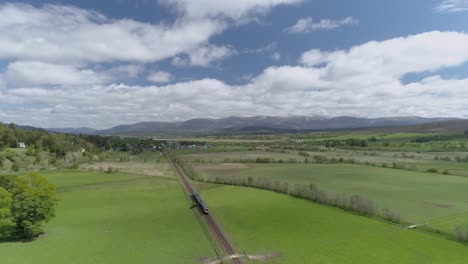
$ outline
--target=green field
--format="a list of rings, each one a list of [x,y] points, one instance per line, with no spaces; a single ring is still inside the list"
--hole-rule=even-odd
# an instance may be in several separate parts
[[[205,177],[230,176],[252,177],[261,176],[269,177],[273,180],[285,181],[291,184],[301,183],[306,184],[316,184],[320,188],[333,193],[345,193],[349,195],[357,194],[372,199],[382,209],[386,208],[400,212],[403,219],[414,223],[431,225],[432,222],[437,223],[437,227],[448,232],[452,232],[456,225],[468,225],[468,218],[458,217],[454,220],[450,217],[468,212],[468,178],[464,177],[411,171],[377,167],[343,164],[246,164],[247,168],[227,169],[204,170],[198,172]]]
[[[140,176],[120,174],[106,174],[91,172],[57,171],[45,174],[49,180],[57,186],[60,202],[56,211],[57,217],[46,225],[44,235],[32,242],[0,242],[1,264],[38,263],[56,264],[69,263],[103,264],[154,263],[199,263],[201,257],[211,257],[215,254],[188,205],[176,181],[170,180],[163,180],[157,177]]]
[[[421,232],[403,229],[397,226],[371,219],[362,217],[339,210],[283,195],[251,188],[233,187],[222,187],[204,190],[203,194],[209,205],[211,211],[216,214],[236,243],[251,254],[277,253],[278,257],[272,259],[267,263],[285,263],[292,264],[315,263],[401,263],[465,263],[468,258],[468,251],[465,245]]]

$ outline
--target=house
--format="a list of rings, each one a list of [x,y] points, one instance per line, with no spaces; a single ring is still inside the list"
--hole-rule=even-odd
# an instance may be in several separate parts
[[[18,144],[18,148],[24,148],[22,149],[26,148],[26,144],[23,142],[19,142]]]

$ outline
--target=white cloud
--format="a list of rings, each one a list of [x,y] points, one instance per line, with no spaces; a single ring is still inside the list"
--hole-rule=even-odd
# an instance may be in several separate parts
[[[291,33],[305,33],[318,30],[329,30],[338,28],[347,25],[355,25],[359,24],[359,20],[352,17],[347,17],[341,20],[323,19],[317,22],[314,22],[313,17],[305,17],[307,18],[302,18],[298,20],[296,24],[286,29],[285,31]]]
[[[212,62],[216,61],[221,60],[230,56],[236,52],[229,47],[225,46],[206,45],[198,48],[188,53],[190,60],[190,64],[193,65],[205,67],[210,65]]]
[[[303,53],[299,62],[307,66],[312,66],[323,63],[328,64],[325,68],[330,75],[334,75],[338,78],[345,78],[359,74],[365,74],[371,76],[385,76],[393,78],[399,78],[408,73],[412,73],[437,70],[449,66],[457,66],[468,60],[468,34],[453,32],[441,32],[435,31],[421,34],[387,40],[379,42],[373,41],[352,48],[348,51],[322,52],[317,50],[313,50]]]
[[[173,25],[144,23],[129,19],[109,19],[99,13],[69,6],[46,5],[39,8],[23,4],[0,4],[0,59],[9,59],[32,60],[55,63],[98,62],[123,61],[136,62],[153,62],[171,57],[179,53],[191,50],[198,46],[207,42],[210,37],[224,30],[226,25],[222,21],[203,19],[187,21],[178,20]]]
[[[266,13],[276,6],[283,5],[296,4],[304,1],[302,0],[244,0],[230,1],[208,0],[199,0],[195,1],[191,0],[160,0],[160,2],[173,7],[176,10],[188,19],[196,19],[209,17],[212,18],[226,17],[234,20],[241,21],[249,20],[257,15],[261,15]]]
[[[468,0],[444,0],[437,4],[434,8],[435,11],[443,13],[456,12],[468,11]]]
[[[75,85],[96,84],[105,83],[110,81],[110,77],[104,74],[98,73],[89,69],[82,69],[78,66],[72,65],[61,65],[46,63],[35,61],[17,61],[9,64],[3,77],[10,87],[17,86],[26,85]]]
[[[280,53],[276,52],[272,54],[272,59],[276,61],[277,61],[281,59],[281,57]]]
[[[175,77],[171,74],[167,72],[163,71],[155,71],[157,72],[152,72],[147,76],[147,80],[156,83],[167,83],[173,80],[174,78]]]
[[[94,63],[122,61],[144,63],[155,62],[183,54],[190,55],[194,65],[206,66],[211,61],[227,57],[231,48],[209,44],[209,39],[213,36],[222,32],[229,26],[228,19],[252,19],[267,12],[275,6],[300,2],[303,0],[278,0],[228,1],[206,0],[198,1],[174,0],[160,0],[165,4],[174,8],[181,15],[172,23],[163,23],[155,24],[139,22],[132,19],[110,19],[100,13],[71,6],[55,5],[45,5],[38,7],[26,4],[8,3],[0,4],[0,59],[37,61],[58,64]]]
[[[119,78],[136,78],[142,74],[144,72],[145,68],[143,65],[139,64],[124,64],[126,65],[121,65],[115,66],[110,68],[107,72],[110,75]]]
[[[322,64],[327,62],[331,60],[330,59],[331,55],[336,54],[338,53],[336,52],[334,53],[324,52],[318,49],[312,49],[302,54],[299,60],[300,63],[306,66],[314,66]]]
[[[182,57],[183,56],[177,56],[172,59],[171,64],[178,67],[196,66],[203,67],[208,67],[213,63],[217,61],[222,60],[236,53],[236,51],[230,47],[226,46],[218,46],[209,44],[202,46],[198,47],[186,53],[186,56]]]
[[[174,23],[156,25],[129,20],[112,20],[94,12],[69,7],[51,6],[36,8],[26,5],[10,4],[0,5],[0,53],[0,58],[11,60],[0,80],[0,120],[47,127],[74,126],[109,127],[117,124],[156,120],[177,120],[198,117],[220,117],[232,115],[249,116],[254,114],[267,115],[356,115],[384,116],[405,115],[438,116],[468,116],[466,104],[468,100],[468,79],[445,79],[434,71],[468,62],[468,34],[455,32],[430,32],[382,41],[373,41],[344,50],[331,51],[311,50],[303,53],[297,65],[266,68],[261,74],[244,76],[245,84],[231,85],[215,79],[205,79],[173,83],[166,85],[132,86],[123,81],[115,82],[116,75],[140,76],[144,71],[139,64],[171,57],[174,64],[207,66],[235,52],[232,47],[209,44],[209,37],[223,30],[227,24],[220,16],[226,16],[233,19],[249,17],[253,13],[260,13],[283,1],[219,1],[226,5],[224,10],[217,1],[212,1],[213,11],[208,6],[197,7],[189,1],[178,1],[177,9],[185,14]],[[429,72],[430,78],[404,85],[400,80],[406,73]],[[154,80],[161,83],[171,78],[159,73]],[[1,89],[2,79],[7,89]],[[276,51],[268,49],[268,55]],[[232,11],[230,5],[237,5]],[[261,5],[258,11],[255,5]]]

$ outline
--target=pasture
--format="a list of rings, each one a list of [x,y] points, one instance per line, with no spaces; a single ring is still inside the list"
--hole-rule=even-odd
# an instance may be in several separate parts
[[[212,257],[214,254],[206,237],[193,215],[176,181],[158,177],[76,171],[54,171],[44,173],[49,180],[56,185],[60,201],[56,211],[57,217],[46,225],[44,235],[32,242],[0,242],[0,254],[2,258],[1,264],[34,263],[40,264],[85,263],[89,264],[144,263],[199,263],[201,257]]]
[[[236,243],[250,254],[278,254],[267,263],[285,263],[292,264],[315,263],[402,263],[465,263],[468,258],[468,251],[465,245],[425,233],[404,229],[398,226],[344,212],[338,209],[320,205],[273,192],[241,187],[225,186],[205,189],[202,193],[207,201],[211,211],[215,214]]]
[[[295,184],[316,184],[319,188],[331,193],[337,194],[358,195],[371,199],[382,209],[386,208],[399,212],[404,220],[414,223],[427,225],[436,227],[446,232],[452,232],[456,226],[468,224],[467,218],[455,216],[468,212],[468,178],[465,177],[377,167],[346,164],[244,164],[244,167],[230,167],[224,168],[218,164],[213,164],[214,169],[205,164],[201,167],[194,166],[202,177],[230,176],[249,177],[266,177],[274,181],[288,182],[291,187]]]

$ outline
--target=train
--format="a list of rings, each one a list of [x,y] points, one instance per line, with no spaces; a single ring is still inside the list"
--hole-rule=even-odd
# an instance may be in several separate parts
[[[193,193],[191,196],[194,201],[202,212],[207,215],[209,212],[208,208],[206,204],[198,193]]]

